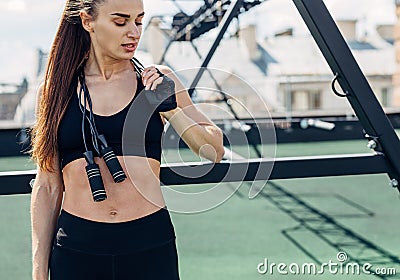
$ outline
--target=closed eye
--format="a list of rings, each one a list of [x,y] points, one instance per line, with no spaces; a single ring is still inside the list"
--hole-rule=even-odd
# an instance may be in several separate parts
[[[126,22],[121,23],[117,22],[114,23],[118,26],[122,26],[121,27],[126,25]],[[143,23],[141,22],[136,22],[134,23],[138,26],[143,25]]]

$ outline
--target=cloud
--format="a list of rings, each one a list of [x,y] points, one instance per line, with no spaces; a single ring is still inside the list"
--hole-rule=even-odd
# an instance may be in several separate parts
[[[12,11],[18,11],[16,12],[26,11],[27,9],[27,3],[23,0],[9,0],[0,4],[0,8],[1,10]]]
[[[2,69],[0,72],[0,82],[14,83],[19,83],[24,76],[30,77],[34,76],[36,65],[36,50],[27,48],[25,42],[21,41],[17,41],[11,42],[2,41],[0,44],[0,51],[1,55],[0,58]]]

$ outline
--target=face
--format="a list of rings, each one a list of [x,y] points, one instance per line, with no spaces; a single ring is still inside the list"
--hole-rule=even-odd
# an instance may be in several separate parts
[[[82,15],[84,28],[89,32],[92,42],[92,46],[97,55],[101,55],[116,60],[132,58],[139,42],[142,32],[142,22],[144,13],[144,9],[142,0],[107,0],[98,7],[96,19],[89,16],[85,19],[85,15]]]

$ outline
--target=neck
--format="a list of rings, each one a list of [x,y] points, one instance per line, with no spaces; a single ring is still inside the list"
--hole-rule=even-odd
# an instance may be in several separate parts
[[[90,76],[103,79],[101,80],[108,80],[112,78],[112,77],[132,68],[132,63],[128,60],[119,60],[104,56],[96,53],[93,48],[92,48],[85,66],[85,72],[86,76]]]

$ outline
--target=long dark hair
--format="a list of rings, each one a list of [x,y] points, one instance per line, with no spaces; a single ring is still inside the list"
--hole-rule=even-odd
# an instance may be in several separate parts
[[[89,33],[83,28],[79,14],[81,10],[85,11],[95,19],[97,15],[98,6],[106,0],[67,0],[65,8],[50,52],[46,69],[43,89],[41,95],[36,123],[33,128],[31,133],[32,143],[31,157],[38,165],[40,169],[53,172],[57,158],[57,134],[60,121],[65,111],[70,99],[76,90],[78,70],[84,61],[89,51],[91,43]]]

